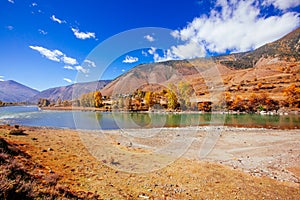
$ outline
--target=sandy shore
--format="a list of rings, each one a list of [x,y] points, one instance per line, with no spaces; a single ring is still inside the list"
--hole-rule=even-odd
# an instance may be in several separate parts
[[[57,173],[60,178],[58,184],[65,186],[76,192],[84,191],[99,194],[99,199],[236,199],[298,199],[300,195],[300,130],[245,129],[241,128],[204,127],[197,129],[192,128],[170,129],[160,129],[109,131],[102,132],[90,131],[79,131],[63,129],[53,129],[38,127],[22,127],[27,135],[21,136],[10,135],[9,131],[14,127],[0,126],[0,137],[16,145],[30,156],[33,162],[42,166],[44,170],[30,171],[34,174],[46,173]]]

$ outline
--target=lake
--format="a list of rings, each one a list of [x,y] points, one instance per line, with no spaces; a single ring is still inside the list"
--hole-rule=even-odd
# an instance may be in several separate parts
[[[135,128],[150,128],[173,127],[199,126],[210,125],[242,127],[256,127],[267,128],[290,129],[300,129],[300,115],[269,115],[247,114],[231,114],[189,113],[142,113],[120,112],[102,112],[80,111],[50,111],[40,110],[35,106],[13,106],[11,107],[0,107],[0,124],[17,124],[31,126],[43,126],[61,128],[97,130],[101,129],[104,130],[118,129]]]

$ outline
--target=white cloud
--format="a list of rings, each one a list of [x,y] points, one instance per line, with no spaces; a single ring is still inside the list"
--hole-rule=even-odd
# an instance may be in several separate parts
[[[36,4],[38,3],[34,2],[31,4],[33,8],[34,7],[38,5]]]
[[[69,83],[73,83],[73,81],[72,80],[67,78],[63,78],[63,80]]]
[[[75,70],[75,68],[71,66],[67,65],[63,67],[65,68],[63,69],[74,70]]]
[[[14,27],[10,25],[6,27],[8,30],[13,30],[14,28]]]
[[[143,49],[142,52],[143,57],[144,56],[148,56],[147,51],[146,53]]]
[[[46,57],[47,59],[58,62],[62,62],[66,64],[73,65],[77,64],[78,63],[76,59],[66,56],[65,54],[58,50],[50,50],[40,46],[28,46],[32,49],[37,51],[42,55]]]
[[[73,66],[75,67],[67,65],[63,67],[65,68],[63,69],[71,70],[75,70],[82,73],[87,74],[89,73],[89,69],[87,69],[81,66]]]
[[[124,72],[127,70],[123,69],[120,71]]]
[[[40,46],[28,46],[32,49],[37,51],[44,56],[49,59],[53,61],[60,62],[60,56],[64,55],[63,54],[62,52],[58,50],[54,50],[52,51]]]
[[[133,63],[138,61],[138,58],[136,57],[134,57],[126,55],[125,59],[121,62],[126,63]]]
[[[178,57],[181,59],[190,58],[203,57],[206,55],[206,51],[203,45],[200,45],[195,42],[191,41],[190,41],[184,45],[180,45],[171,47],[171,50],[172,54],[175,54],[171,57]]]
[[[155,47],[151,47],[148,51],[148,53],[152,55],[156,52],[156,48]]]
[[[84,68],[81,66],[75,66],[74,68],[79,72],[81,72],[85,74],[89,73],[89,70]]]
[[[143,37],[148,40],[150,42],[151,42],[155,41],[154,37],[150,35],[147,35]]]
[[[43,35],[47,35],[47,32],[41,29],[38,29],[38,32]]]
[[[68,64],[73,65],[78,64],[77,60],[73,58],[69,57],[65,56],[67,55],[62,55],[64,56],[61,58],[61,61],[65,63],[66,64]]]
[[[287,9],[296,7],[300,5],[300,1],[298,0],[264,0],[263,3],[263,5],[272,5],[276,8],[283,10],[286,10]]]
[[[86,60],[88,59],[84,60],[84,63],[88,63],[86,64],[90,67],[96,67],[96,66],[95,62],[94,62],[90,60]]]
[[[15,3],[14,0],[9,0],[7,1],[14,4]]]
[[[59,23],[59,24],[66,23],[66,21],[62,20],[59,19],[54,16],[56,15],[53,15],[50,17],[52,21]]]
[[[174,54],[170,49],[162,51],[163,53],[162,57],[159,53],[158,53],[156,48],[152,47],[148,50],[148,54],[153,55],[154,62],[161,62],[171,60],[176,60],[180,58]]]
[[[203,50],[216,53],[224,53],[227,51],[243,52],[257,48],[264,44],[278,39],[299,26],[300,21],[299,14],[294,12],[283,12],[283,14],[278,16],[272,16],[266,17],[261,14],[261,5],[258,0],[239,1],[235,0],[217,0],[215,8],[211,10],[210,14],[208,16],[204,15],[196,18],[183,29],[174,31],[171,34],[173,37],[185,42],[185,46],[179,46],[171,47],[171,53],[179,55],[187,56],[186,59],[190,56],[198,56],[205,52]],[[187,46],[197,49],[198,53],[195,55]]]
[[[81,39],[85,40],[84,39],[94,38],[94,39],[96,38],[95,33],[91,32],[80,32],[79,29],[71,28],[71,29],[76,37],[76,38]]]
[[[1,82],[4,81],[4,76],[0,76],[0,80]]]

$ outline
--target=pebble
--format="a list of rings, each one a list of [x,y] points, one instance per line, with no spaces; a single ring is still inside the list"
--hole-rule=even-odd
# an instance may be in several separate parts
[[[137,197],[145,199],[149,199],[149,196],[148,196],[144,194],[141,194]]]

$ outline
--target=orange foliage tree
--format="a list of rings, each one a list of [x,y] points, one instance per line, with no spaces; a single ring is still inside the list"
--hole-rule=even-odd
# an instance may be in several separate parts
[[[300,106],[300,89],[298,86],[297,88],[295,84],[293,84],[291,85],[284,90],[284,94],[286,97],[286,101],[289,107],[295,107],[299,108]]]

